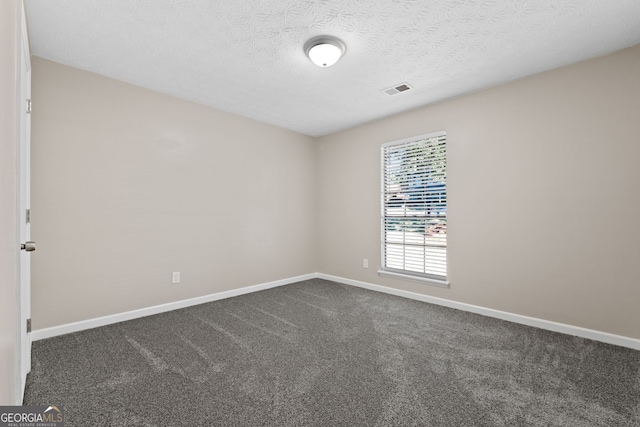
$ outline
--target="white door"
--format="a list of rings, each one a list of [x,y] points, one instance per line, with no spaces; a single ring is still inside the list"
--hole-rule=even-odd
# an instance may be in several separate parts
[[[23,396],[26,380],[26,376],[31,367],[31,335],[27,330],[27,322],[30,322],[31,294],[31,251],[34,246],[31,241],[30,168],[31,90],[31,69],[29,48],[26,29],[26,24],[23,7],[22,14],[22,30],[21,35],[22,43],[20,68],[19,121],[19,201],[18,205],[19,213],[19,230],[21,247],[19,260],[20,288],[19,301],[20,355],[18,359],[20,366],[18,371],[20,375],[20,396]]]

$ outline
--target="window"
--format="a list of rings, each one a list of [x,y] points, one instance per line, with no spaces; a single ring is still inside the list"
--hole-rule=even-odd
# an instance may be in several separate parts
[[[388,275],[423,281],[447,287],[446,250],[446,132],[439,132],[384,144],[382,150],[382,269],[379,274]]]

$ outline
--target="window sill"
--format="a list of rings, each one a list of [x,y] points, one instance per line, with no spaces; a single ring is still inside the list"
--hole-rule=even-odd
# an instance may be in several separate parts
[[[378,270],[378,275],[383,276],[387,276],[420,283],[446,288],[449,288],[449,280],[441,280],[430,278],[399,273],[382,270]]]

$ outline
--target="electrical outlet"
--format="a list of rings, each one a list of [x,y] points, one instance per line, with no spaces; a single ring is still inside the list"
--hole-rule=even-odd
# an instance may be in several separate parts
[[[368,268],[369,266],[368,259],[363,259],[363,268]]]
[[[172,284],[179,284],[181,279],[180,278],[180,272],[173,272],[172,275]]]

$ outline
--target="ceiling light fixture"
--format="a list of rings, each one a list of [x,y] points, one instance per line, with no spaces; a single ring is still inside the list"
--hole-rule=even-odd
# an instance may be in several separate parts
[[[312,38],[305,43],[304,48],[305,53],[311,60],[315,64],[321,67],[328,67],[336,63],[344,54],[346,50],[345,44],[337,38],[332,36],[325,35]]]

